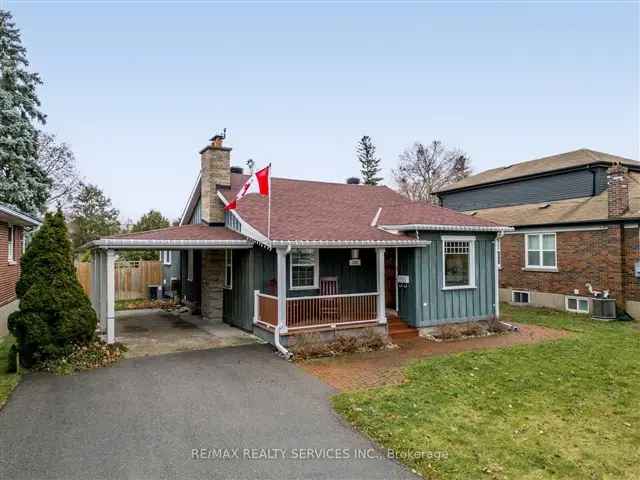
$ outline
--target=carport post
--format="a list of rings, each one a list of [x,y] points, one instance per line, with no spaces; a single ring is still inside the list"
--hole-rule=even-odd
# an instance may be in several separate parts
[[[107,293],[106,297],[107,317],[107,343],[112,344],[115,342],[115,252],[112,248],[106,251],[106,275]]]
[[[99,295],[98,302],[98,309],[97,311],[99,319],[101,332],[106,334],[106,298],[105,255],[103,250],[98,250],[98,285],[99,289],[98,294]]]
[[[97,279],[96,281],[97,269],[96,265],[97,263],[96,250],[92,251],[91,275],[91,296],[90,301],[91,299],[92,308],[97,312],[96,304],[97,294]]]
[[[385,288],[385,248],[376,248],[376,258],[377,290],[378,294],[377,299],[377,311],[378,323],[383,324],[387,324],[386,313]]]

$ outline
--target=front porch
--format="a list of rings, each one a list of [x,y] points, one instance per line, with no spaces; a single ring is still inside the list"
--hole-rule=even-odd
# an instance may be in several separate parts
[[[296,335],[315,331],[323,341],[339,332],[358,335],[357,329],[373,328],[382,334],[387,334],[387,297],[392,294],[395,302],[395,292],[388,292],[389,288],[395,289],[395,275],[391,282],[385,282],[385,269],[394,272],[394,268],[385,267],[385,248],[359,249],[298,249],[278,248],[276,252],[276,279],[261,290],[253,290],[253,321],[255,333],[270,341],[288,346],[292,344]],[[395,249],[386,249],[391,258],[395,261]],[[300,287],[298,277],[310,285]],[[348,273],[338,274],[345,263]]]

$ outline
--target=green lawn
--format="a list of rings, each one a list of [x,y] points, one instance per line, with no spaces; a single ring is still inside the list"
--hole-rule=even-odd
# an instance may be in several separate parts
[[[442,479],[640,479],[640,325],[632,322],[601,323],[582,316],[539,309],[527,309],[504,306],[504,319],[571,330],[572,336],[565,339],[534,345],[466,353],[419,361],[407,369],[408,382],[403,385],[343,394],[334,397],[334,406],[345,418],[380,444],[401,454],[412,454],[414,458],[403,461],[427,478]],[[440,452],[440,459],[428,458],[430,452]]]
[[[11,374],[7,373],[7,358],[9,350],[14,341],[13,337],[9,336],[0,337],[0,408],[4,405],[9,395],[19,381],[19,374]]]

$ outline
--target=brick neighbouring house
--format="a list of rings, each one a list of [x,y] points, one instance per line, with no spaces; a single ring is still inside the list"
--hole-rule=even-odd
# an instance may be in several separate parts
[[[619,310],[623,309],[636,319],[640,319],[640,279],[635,276],[635,267],[639,260],[640,184],[640,162],[596,151],[582,149],[575,151],[488,170],[441,189],[438,194],[442,205],[468,214],[515,227],[515,231],[506,234],[501,240],[500,292],[501,300],[517,304],[526,301],[533,305],[569,310],[591,308],[588,284],[596,291],[609,291]]]
[[[12,207],[4,204],[0,204],[0,336],[7,335],[7,319],[10,313],[17,309],[18,303],[16,298],[15,287],[20,275],[20,261],[25,245],[25,229],[32,228],[40,224],[39,220]]]

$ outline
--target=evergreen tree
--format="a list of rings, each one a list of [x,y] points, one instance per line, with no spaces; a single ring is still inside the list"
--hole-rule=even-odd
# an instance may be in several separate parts
[[[69,209],[70,231],[74,249],[78,250],[83,245],[88,242],[106,236],[117,234],[120,230],[120,226],[118,218],[119,211],[112,207],[111,200],[95,185],[88,184],[81,187],[80,191],[72,203]]]
[[[33,238],[21,261],[21,276],[16,286],[16,292],[20,301],[18,310],[10,315],[8,324],[10,332],[16,337],[18,349],[22,363],[27,367],[35,362],[67,353],[73,345],[86,343],[93,339],[97,321],[96,314],[76,277],[71,246],[62,212],[59,208],[56,213],[47,213],[43,224]]]
[[[13,22],[9,12],[0,9],[0,197],[0,201],[11,204],[26,212],[35,213],[43,211],[47,200],[50,181],[37,162],[37,137],[33,121],[44,123],[45,117],[39,110],[40,103],[36,93],[36,87],[42,83],[38,75],[27,71],[29,63],[26,57],[26,50],[21,43],[20,33]]]
[[[357,158],[361,165],[361,171],[363,183],[367,185],[376,185],[383,179],[377,175],[379,175],[381,169],[380,167],[381,159],[375,155],[376,149],[369,136],[363,136],[359,141],[356,148]]]
[[[169,220],[158,211],[152,209],[147,213],[143,215],[137,223],[133,225],[132,232],[140,232],[152,230],[169,227],[170,225]],[[132,261],[139,260],[157,260],[159,255],[158,251],[148,250],[128,250],[120,252],[120,257],[126,260]]]

